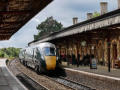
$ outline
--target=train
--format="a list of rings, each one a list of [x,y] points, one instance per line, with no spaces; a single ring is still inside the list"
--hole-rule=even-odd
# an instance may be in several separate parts
[[[47,42],[43,42],[45,43],[39,43],[39,44],[34,46],[30,46],[26,48],[20,50],[19,57],[20,62],[24,65],[28,67],[30,67],[34,69],[37,73],[40,73],[48,71],[55,70],[59,64],[58,59],[57,52],[56,48],[54,44]]]

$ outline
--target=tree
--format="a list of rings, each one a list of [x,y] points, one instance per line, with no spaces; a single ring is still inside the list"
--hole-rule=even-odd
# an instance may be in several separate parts
[[[18,57],[20,50],[19,48],[10,47],[8,48],[4,48],[0,49],[0,57],[9,58],[11,58]]]
[[[61,30],[63,27],[63,25],[57,21],[53,19],[52,15],[51,17],[48,17],[47,19],[37,26],[37,30],[39,31],[38,35],[34,35],[34,40],[38,40],[40,37],[54,32],[57,31]]]
[[[101,15],[100,14],[100,13],[95,11],[93,14],[93,18]]]

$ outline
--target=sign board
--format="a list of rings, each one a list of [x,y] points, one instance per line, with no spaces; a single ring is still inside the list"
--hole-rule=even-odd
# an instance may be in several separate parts
[[[95,58],[92,58],[90,68],[93,69],[97,69],[97,62]]]

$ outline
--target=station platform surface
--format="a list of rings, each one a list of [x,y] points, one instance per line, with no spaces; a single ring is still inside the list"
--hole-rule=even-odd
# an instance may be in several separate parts
[[[27,90],[16,78],[9,70],[6,65],[6,59],[0,59],[0,90]]]
[[[91,73],[101,75],[107,76],[111,77],[120,78],[120,69],[111,68],[111,70],[112,71],[108,72],[108,67],[106,66],[102,66],[98,65],[97,68],[98,69],[90,69],[90,67],[88,66],[80,66],[80,64],[78,68],[77,65],[73,65],[75,66],[71,65],[67,66],[68,65],[62,65],[66,68],[68,68],[80,71]]]

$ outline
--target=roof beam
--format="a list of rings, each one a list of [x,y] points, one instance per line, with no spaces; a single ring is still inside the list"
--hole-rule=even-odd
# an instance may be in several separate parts
[[[20,15],[25,14],[29,14],[33,11],[29,10],[23,10],[19,11],[0,11],[0,15],[10,14],[11,16],[11,14],[14,15]]]
[[[19,24],[24,22],[22,21],[10,21],[12,22],[6,21],[0,21],[0,24]]]
[[[1,0],[0,3],[3,2],[1,3],[5,3],[9,1],[10,0]]]
[[[0,28],[0,30],[14,30],[18,28],[16,28]]]
[[[34,16],[39,12],[45,7],[52,1],[54,0],[35,0],[37,1],[31,0],[0,0],[0,40],[3,40],[8,39],[16,32],[26,23]],[[22,5],[22,7],[19,6]]]
[[[3,32],[8,33],[12,33],[16,31],[14,30],[0,30],[0,33],[5,33]]]
[[[7,34],[1,34],[0,32],[0,36],[11,36],[12,34],[11,33]]]

